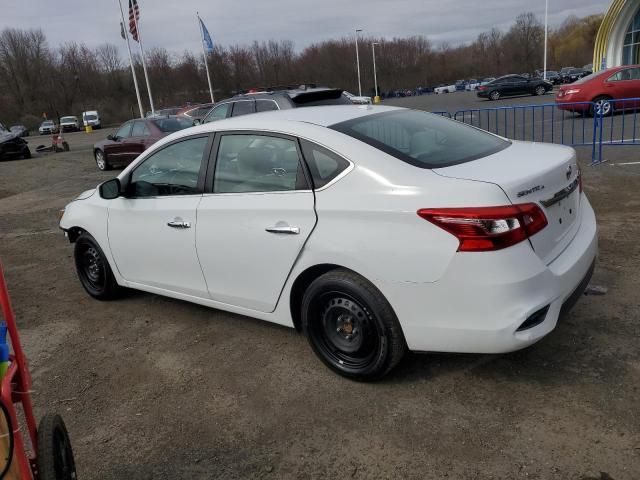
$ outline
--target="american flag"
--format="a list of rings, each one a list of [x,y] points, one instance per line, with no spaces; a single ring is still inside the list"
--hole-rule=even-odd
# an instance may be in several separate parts
[[[138,38],[138,34],[137,23],[139,20],[140,15],[137,0],[129,0],[129,30],[132,36],[135,41],[139,41]]]

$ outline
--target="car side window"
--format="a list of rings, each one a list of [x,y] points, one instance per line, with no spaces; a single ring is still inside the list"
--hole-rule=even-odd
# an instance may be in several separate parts
[[[253,100],[249,101],[240,101],[234,102],[233,110],[232,113],[232,117],[235,117],[248,114],[255,113],[255,105]]]
[[[309,188],[302,169],[296,142],[290,139],[263,135],[247,134],[228,134],[221,137],[217,154],[213,188],[213,193],[239,193],[289,191],[300,190]]]
[[[141,121],[136,121],[133,126],[131,136],[134,137],[140,137],[144,136],[144,133],[146,125],[145,122]]]
[[[203,123],[207,123],[220,120],[225,119],[228,115],[229,110],[232,104],[231,102],[222,104],[215,107],[208,113],[204,119]]]
[[[116,132],[115,137],[118,138],[124,139],[130,137],[132,128],[133,122],[128,122],[121,126],[120,129]]]
[[[256,112],[261,112],[278,110],[278,106],[277,105],[274,101],[270,100],[256,100]]]
[[[336,154],[325,148],[311,142],[305,140],[301,140],[303,153],[311,174],[314,186],[317,189],[324,187],[346,169],[349,167],[349,162]]]
[[[631,80],[640,80],[640,68],[631,68],[633,69],[629,69]]]
[[[198,180],[202,166],[204,153],[208,137],[196,137],[172,144],[154,153],[147,158],[132,172],[129,188],[129,195],[136,198],[147,197],[185,195],[191,195],[201,193],[198,187]]]

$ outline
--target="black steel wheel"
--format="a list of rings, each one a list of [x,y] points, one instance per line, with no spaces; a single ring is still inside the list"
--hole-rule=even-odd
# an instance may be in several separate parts
[[[89,294],[93,297],[102,300],[106,300],[116,298],[120,291],[120,287],[118,286],[108,262],[101,248],[92,236],[85,232],[80,235],[76,242],[74,251],[75,263],[78,276],[82,285]]]
[[[339,269],[320,276],[310,285],[304,295],[302,303],[302,325],[313,350],[327,366],[341,375],[358,380],[376,380],[387,374],[402,358],[406,350],[406,343],[399,323],[391,307],[381,293],[370,282],[350,271]]]
[[[72,448],[70,440],[65,424],[60,415],[54,414],[47,414],[40,422],[38,430],[38,449],[37,456],[38,478],[41,480],[76,480],[77,476]]]

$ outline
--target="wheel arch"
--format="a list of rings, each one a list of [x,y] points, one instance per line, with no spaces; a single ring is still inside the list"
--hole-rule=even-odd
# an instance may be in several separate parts
[[[323,263],[308,267],[297,276],[292,285],[289,296],[289,304],[291,316],[296,331],[301,332],[301,320],[302,314],[301,309],[304,293],[314,280],[331,271],[339,269],[349,271],[360,276],[370,282],[364,275],[350,268],[341,265],[330,263]]]

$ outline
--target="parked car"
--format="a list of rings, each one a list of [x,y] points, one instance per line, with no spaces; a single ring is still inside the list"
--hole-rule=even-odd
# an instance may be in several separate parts
[[[494,101],[506,96],[523,95],[529,94],[541,96],[545,94],[553,89],[553,85],[543,80],[534,78],[527,78],[517,75],[508,75],[499,78],[485,85],[478,88],[477,93],[478,97],[490,99]]]
[[[345,91],[343,91],[343,95],[351,101],[351,103],[356,104],[364,105],[371,104],[372,102],[372,98],[367,96],[357,96],[349,92]]]
[[[191,105],[184,107],[177,112],[175,116],[181,116],[186,117],[194,121],[201,121],[204,117],[211,109],[215,105],[212,103],[206,103],[202,104],[197,104]]]
[[[60,129],[64,132],[74,132],[80,130],[80,124],[78,118],[75,116],[65,116],[60,118]]]
[[[159,118],[131,120],[125,123],[113,134],[95,144],[93,150],[95,162],[100,170],[109,170],[115,166],[126,166],[152,145],[162,138],[172,133],[193,126],[192,121],[182,117],[167,117]]]
[[[83,123],[84,127],[90,126],[94,129],[100,129],[102,125],[101,124],[101,119],[98,111],[94,110],[89,110],[82,113]]]
[[[554,85],[557,85],[562,83],[562,78],[558,72],[550,70],[546,72],[546,80]],[[540,78],[544,79],[545,77],[545,72],[544,71],[540,72],[539,77]]]
[[[202,123],[208,123],[231,117],[235,117],[255,113],[304,107],[332,105],[352,105],[351,101],[343,95],[343,90],[318,87],[293,89],[269,92],[261,92],[238,95],[220,102],[215,105],[202,121]]]
[[[467,82],[466,86],[466,90],[469,91],[475,91],[480,85],[480,81],[479,81],[475,79],[471,79]]]
[[[19,125],[14,125],[10,127],[10,131],[13,133],[17,134],[18,136],[23,137],[29,136],[29,130],[24,125],[18,124]]]
[[[59,132],[59,129],[57,124],[52,120],[46,120],[41,123],[41,124],[39,128],[39,134],[42,135],[57,133]]]
[[[31,158],[31,153],[27,141],[25,141],[19,133],[7,130],[1,123],[0,126],[0,160],[23,157],[25,159]]]
[[[454,84],[450,85],[441,85],[435,88],[434,91],[437,94],[455,93],[457,90],[457,86]]]
[[[614,100],[640,98],[640,65],[627,65],[604,70],[583,78],[570,85],[561,86],[556,96],[556,102],[560,109],[575,112],[586,112],[592,115],[599,114],[609,117],[615,110],[640,109],[640,101],[616,102]]]
[[[470,126],[421,111],[379,106],[364,108],[337,106],[286,110],[234,118],[185,130],[155,144],[119,175],[67,205],[59,224],[74,245],[75,264],[80,282],[89,295],[102,300],[114,299],[122,286],[138,289],[302,329],[318,357],[334,371],[351,378],[370,380],[382,377],[402,359],[406,351],[501,353],[526,348],[551,332],[562,315],[581,297],[593,271],[597,252],[596,217],[583,191],[575,150],[564,146],[509,141]],[[122,304],[118,313],[125,318],[127,305]]]
[[[563,74],[561,76],[562,83],[566,84],[574,82],[591,74],[593,72],[577,68],[575,68],[567,71]]]

